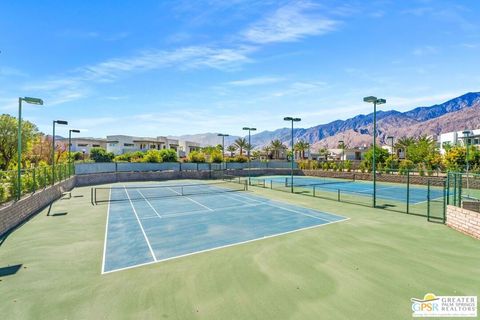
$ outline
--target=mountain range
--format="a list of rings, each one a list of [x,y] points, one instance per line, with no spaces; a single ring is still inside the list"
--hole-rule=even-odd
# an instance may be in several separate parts
[[[395,110],[383,111],[377,111],[377,134],[379,143],[385,143],[388,136],[399,138],[405,136],[436,136],[442,133],[467,129],[475,129],[480,128],[480,92],[471,92],[440,104],[426,107],[418,107],[406,112],[400,112]],[[308,128],[300,128],[294,129],[294,141],[305,140],[311,144],[313,150],[323,147],[336,148],[339,140],[343,140],[348,147],[357,147],[371,144],[373,129],[373,113],[365,114],[361,114],[347,120],[338,120]],[[264,131],[251,136],[252,143],[257,149],[269,144],[272,140],[278,139],[288,145],[290,140],[291,128],[281,128],[273,131]],[[192,135],[184,135],[179,138],[200,143],[202,145],[214,145],[222,143],[216,132]],[[238,136],[230,136],[225,139],[225,145],[232,144]]]

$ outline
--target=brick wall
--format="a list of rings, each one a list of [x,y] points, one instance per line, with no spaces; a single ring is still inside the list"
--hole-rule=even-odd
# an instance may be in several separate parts
[[[6,233],[13,228],[14,228],[51,203],[61,197],[63,192],[71,190],[75,187],[75,176],[47,188],[25,196],[18,201],[8,203],[0,208],[0,236]]]
[[[473,237],[480,240],[480,213],[457,207],[449,205],[447,208],[447,219],[446,224],[450,227],[458,231]]]

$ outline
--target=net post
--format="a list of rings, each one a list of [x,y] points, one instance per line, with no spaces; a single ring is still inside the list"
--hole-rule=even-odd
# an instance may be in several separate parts
[[[184,196],[185,195],[184,190],[184,186],[181,186],[181,195]]]
[[[273,180],[270,180],[270,189],[273,189]]]
[[[337,201],[341,202],[340,201],[340,189],[337,189]]]
[[[244,191],[247,191],[248,189],[248,180],[245,180],[244,183]]]
[[[316,185],[313,185],[313,197],[317,196],[316,195]]]
[[[285,187],[288,187],[288,178],[285,178]]]

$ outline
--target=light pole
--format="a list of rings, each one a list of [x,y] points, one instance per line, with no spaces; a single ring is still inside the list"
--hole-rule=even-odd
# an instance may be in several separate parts
[[[293,180],[294,162],[294,140],[293,136],[294,134],[293,130],[294,122],[300,122],[301,120],[301,118],[288,117],[284,117],[284,121],[291,121],[291,148],[292,152],[291,165],[291,192],[293,193]]]
[[[54,120],[53,123],[53,127],[52,146],[52,185],[56,184],[55,183],[55,125],[57,124],[64,125],[68,125],[68,122],[63,120]]]
[[[39,105],[43,105],[43,100],[38,98],[26,97],[19,97],[18,121],[18,127],[17,150],[17,192],[16,199],[19,200],[21,195],[21,167],[22,147],[22,101],[23,101],[29,104]]]
[[[258,129],[251,127],[243,127],[242,131],[243,130],[247,130],[248,132],[248,159],[249,165],[248,180],[249,186],[251,183],[250,179],[251,175],[251,160],[250,156],[251,150],[251,131],[255,131]]]
[[[224,167],[224,169],[226,169],[225,164],[224,149],[225,151],[225,137],[227,137],[230,135],[228,134],[224,134],[220,133],[216,136],[218,136],[222,137],[222,160]]]
[[[71,133],[80,133],[80,130],[75,129],[71,129],[70,128],[69,133],[68,156],[68,163],[69,169],[68,168],[69,177],[71,174]]]
[[[373,96],[368,96],[363,99],[363,101],[369,103],[373,103],[374,107],[373,118],[373,154],[372,159],[373,181],[373,207],[376,207],[376,160],[375,156],[376,148],[376,106],[378,105],[385,104],[386,100],[385,99],[381,99]]]

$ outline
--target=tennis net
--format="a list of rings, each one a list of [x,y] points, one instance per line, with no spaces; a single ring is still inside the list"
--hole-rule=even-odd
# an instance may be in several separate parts
[[[213,194],[228,192],[247,191],[247,183],[242,183],[226,181],[216,182],[191,184],[153,185],[130,186],[114,187],[95,187],[91,189],[91,200],[92,204],[104,203],[104,202],[127,201],[158,199],[170,197],[187,196]]]
[[[293,180],[293,187],[306,187],[316,185],[337,184],[350,183],[355,182],[355,175],[353,174],[350,176],[345,178],[345,177],[338,178],[334,177],[319,177],[311,178],[295,177]],[[285,187],[292,187],[292,179],[288,176],[285,180]]]

